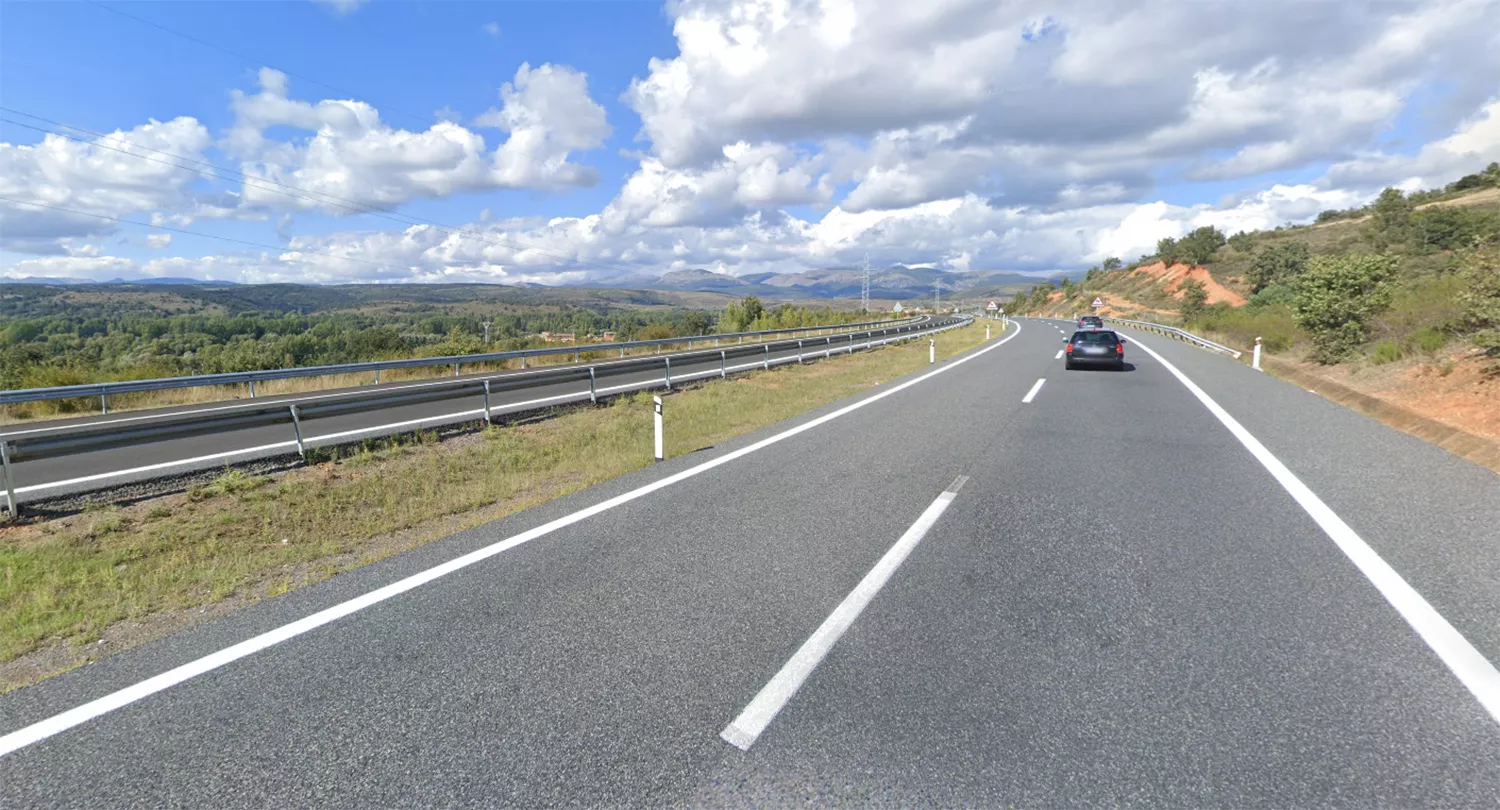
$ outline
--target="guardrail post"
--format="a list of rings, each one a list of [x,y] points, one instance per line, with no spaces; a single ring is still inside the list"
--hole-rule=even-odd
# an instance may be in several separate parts
[[[293,404],[289,408],[294,428],[294,433],[298,451],[304,462],[306,461],[306,453],[300,426],[299,410],[297,405]]]
[[[726,352],[721,350],[721,379],[727,378],[727,363]]]
[[[460,363],[454,363],[454,377],[460,376]]]
[[[1252,367],[1256,370],[1261,370],[1262,337],[1255,337],[1255,343],[1253,353]]]
[[[526,355],[521,355],[521,367],[523,370],[527,368],[526,359]]]
[[[664,358],[666,371],[665,376],[666,387],[669,391],[671,387],[670,356]]]
[[[663,450],[663,403],[661,398],[653,396],[654,408],[654,461],[658,462],[662,461],[664,457]]]
[[[589,367],[590,389],[590,395],[591,403],[597,403],[596,380],[595,368],[591,366]]]
[[[620,358],[624,358],[625,356],[626,351],[624,347],[620,347]]]
[[[256,397],[255,386],[255,382],[253,379],[248,381],[249,395],[252,399]],[[377,383],[378,381],[378,371],[377,373]]]
[[[101,401],[102,411],[106,416],[109,412],[107,393],[103,393],[101,396]]]
[[[8,513],[7,521],[15,521],[18,516],[18,504],[14,489],[11,466],[9,456],[8,442],[0,441],[0,467],[3,467],[3,475],[6,494],[6,502]]]
[[[489,380],[485,380],[483,383],[484,413],[486,424],[493,424],[492,420],[490,399],[491,389]]]
[[[380,370],[376,368],[375,372],[374,383],[379,386],[380,383]]]
[[[575,364],[580,362],[581,358],[581,350],[575,349]]]

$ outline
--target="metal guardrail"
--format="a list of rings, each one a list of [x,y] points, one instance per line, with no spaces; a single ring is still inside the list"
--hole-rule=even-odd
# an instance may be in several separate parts
[[[808,356],[823,356],[936,334],[972,323],[972,317],[955,317],[939,321],[927,319],[858,332],[727,347],[684,354],[630,358],[588,365],[508,373],[488,378],[428,381],[393,388],[345,391],[302,397],[293,402],[245,402],[202,410],[133,417],[109,422],[68,425],[0,440],[0,463],[7,509],[12,520],[20,510],[13,468],[18,463],[251,428],[290,424],[293,433],[289,439],[258,447],[160,465],[162,476],[296,452],[305,459],[308,449],[474,421],[494,422],[491,397],[498,392],[588,381],[588,391],[548,398],[549,402],[578,401],[664,385],[669,391],[673,385],[673,363],[699,365],[719,359],[719,369],[679,375],[677,381],[726,376],[731,373],[805,360]],[[307,438],[304,423],[324,418],[429,402],[483,396],[483,409]],[[610,378],[662,368],[664,377],[618,386],[604,385]],[[126,470],[89,477],[100,482],[121,478],[137,471]],[[771,358],[771,353],[797,349],[794,356]],[[759,359],[731,367],[730,360]],[[24,489],[34,491],[51,485],[40,485]],[[807,352],[815,344],[824,350]],[[213,463],[191,466],[207,459]]]
[[[628,349],[686,343],[690,350],[695,342],[737,339],[742,344],[746,338],[766,338],[771,336],[828,330],[833,333],[870,327],[918,322],[920,316],[892,321],[873,321],[849,324],[792,328],[742,333],[730,333],[599,344],[587,344],[464,355],[432,357],[214,374],[0,391],[0,405],[59,399],[101,398],[103,413],[108,413],[108,396],[126,393],[224,385],[248,385],[251,399],[255,397],[255,383],[275,380],[374,372],[377,385],[380,371],[388,370],[452,365],[456,377],[463,364],[469,364],[521,359],[524,370],[526,358],[535,357],[619,350],[621,358]]]
[[[1119,323],[1172,337],[1201,346],[1208,349],[1228,354],[1237,359],[1241,358],[1242,352],[1195,335],[1178,328],[1149,322],[1143,322],[1106,316],[1102,319],[1107,322]]]

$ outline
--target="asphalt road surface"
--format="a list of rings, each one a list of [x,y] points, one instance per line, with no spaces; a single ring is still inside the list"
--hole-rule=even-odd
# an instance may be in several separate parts
[[[97,806],[831,806],[1500,807],[1500,602],[1500,479],[1493,473],[1235,362],[1157,337],[1131,334],[1126,372],[1062,370],[1062,322],[1023,321],[1021,333],[902,380],[718,447],[687,455],[0,697],[0,807]]]
[[[257,426],[57,457],[22,461],[15,464],[13,474],[18,496],[24,501],[160,477],[197,469],[221,468],[228,463],[297,452],[292,425],[288,423]],[[208,403],[0,427],[0,440],[62,435],[83,427],[107,424],[122,426],[142,425],[165,415],[222,413],[251,405],[309,403],[380,391],[417,390],[451,382],[456,378],[443,378],[260,398],[253,401]],[[485,400],[480,393],[302,421],[303,436],[310,447],[337,443],[346,435],[387,425],[407,425],[427,420],[481,419]],[[742,372],[796,361],[800,353],[810,362],[827,353],[846,353],[852,345],[847,332],[806,338],[800,352],[795,345],[759,352],[756,345],[725,342],[722,349],[744,355],[722,361],[717,351],[701,345],[695,350],[660,355],[672,361],[672,380],[682,382],[725,373]],[[501,389],[503,385],[560,369],[554,365],[531,370],[466,375],[461,379],[494,381],[496,388],[490,399],[492,414],[503,415],[589,399],[589,379]],[[663,364],[644,369],[634,366],[607,358],[594,364],[598,368],[597,391],[605,395],[663,386],[667,375]],[[955,318],[933,318],[932,329],[954,324]],[[853,340],[853,347],[867,345],[871,338]]]

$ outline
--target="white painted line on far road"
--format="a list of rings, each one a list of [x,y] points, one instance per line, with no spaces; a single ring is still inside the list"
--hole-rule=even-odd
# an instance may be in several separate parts
[[[950,505],[968,478],[960,475],[918,518],[760,691],[737,717],[720,733],[720,737],[742,751],[748,751],[781,709],[785,707],[813,671]]]
[[[1057,354],[1055,355],[1054,359],[1062,359],[1064,352],[1063,350],[1058,350]]]
[[[1045,378],[1040,378],[1023,398],[1022,403],[1027,404],[1031,403],[1046,381]]]
[[[1152,349],[1133,339],[1137,347],[1148,353],[1177,378],[1239,441],[1266,469],[1346,555],[1496,721],[1500,724],[1500,672],[1414,588],[1285,465],[1231,415],[1182,372]]]
[[[177,467],[196,467],[208,462],[247,456],[256,456],[278,450],[290,451],[297,446],[294,440],[279,442],[205,455],[16,488],[16,494],[25,494],[125,477],[138,476]],[[441,424],[484,415],[483,408],[343,431],[304,438],[304,445],[315,446],[345,438],[429,424]],[[505,414],[543,404],[588,399],[589,392],[585,390],[579,392],[557,395],[513,403],[503,403],[492,407],[492,413]],[[596,394],[603,395],[634,389],[647,389],[663,383],[665,377],[598,388]],[[772,366],[786,364],[796,360],[795,354],[726,367],[727,373],[761,368],[766,361]],[[711,370],[676,376],[678,382],[719,376],[720,370]],[[868,348],[875,344],[871,342],[859,344],[859,348]]]
[[[511,549],[693,477],[841,417],[946,372],[1003,346],[1023,331],[1018,325],[1015,331],[1003,339],[946,363],[931,371],[755,443],[541,525],[282,626],[15,731],[0,737],[1,757],[218,668],[305,633]]]

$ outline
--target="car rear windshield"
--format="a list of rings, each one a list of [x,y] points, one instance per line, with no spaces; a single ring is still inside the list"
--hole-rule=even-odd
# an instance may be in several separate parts
[[[1102,321],[1099,317],[1087,316],[1083,318],[1082,317],[1081,322],[1085,323],[1094,324],[1102,323]]]
[[[1113,345],[1118,343],[1117,336],[1112,332],[1105,331],[1101,332],[1076,332],[1072,337],[1072,342],[1076,344],[1102,344]]]

